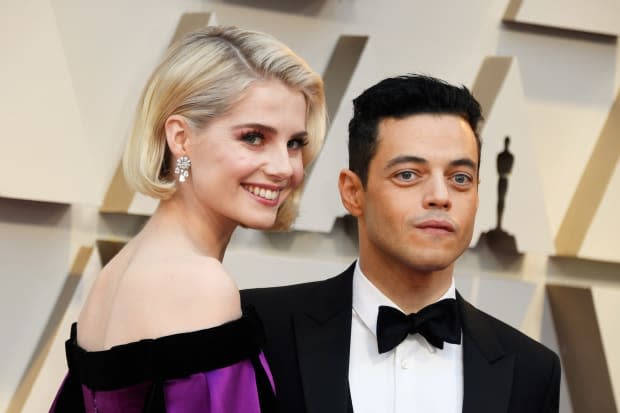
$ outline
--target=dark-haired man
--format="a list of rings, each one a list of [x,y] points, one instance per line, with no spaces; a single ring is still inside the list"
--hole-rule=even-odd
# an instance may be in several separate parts
[[[456,292],[453,275],[454,263],[470,244],[478,202],[478,177],[481,144],[476,130],[481,117],[479,104],[467,90],[427,76],[409,75],[382,80],[354,99],[354,114],[349,126],[349,168],[340,172],[339,189],[343,205],[358,222],[359,259],[340,275],[324,281],[274,288],[242,291],[243,302],[255,305],[265,325],[267,340],[265,349],[275,380],[281,412],[335,413],[408,412],[522,413],[558,411],[560,372],[559,359],[553,352],[514,329],[471,306]]]

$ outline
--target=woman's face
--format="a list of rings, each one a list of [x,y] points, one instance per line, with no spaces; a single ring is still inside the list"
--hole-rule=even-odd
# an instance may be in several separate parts
[[[233,223],[252,228],[266,229],[273,226],[279,206],[301,182],[303,177],[302,148],[307,141],[306,124],[306,103],[302,93],[291,89],[278,80],[256,81],[248,87],[229,113],[215,119],[188,139],[185,149],[192,162],[189,180],[179,186],[190,184],[191,188],[190,202],[214,218],[229,220]]]

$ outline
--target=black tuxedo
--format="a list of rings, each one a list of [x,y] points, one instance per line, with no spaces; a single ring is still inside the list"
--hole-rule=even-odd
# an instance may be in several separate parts
[[[281,413],[344,413],[352,411],[348,383],[348,371],[352,309],[352,283],[354,264],[337,277],[322,281],[281,287],[246,290],[241,292],[243,305],[254,305],[263,321],[266,335],[265,353],[273,374]],[[457,300],[463,324],[463,358],[464,380],[463,413],[512,413],[557,412],[559,400],[560,364],[557,355],[542,345],[502,322],[476,309],[457,293]]]

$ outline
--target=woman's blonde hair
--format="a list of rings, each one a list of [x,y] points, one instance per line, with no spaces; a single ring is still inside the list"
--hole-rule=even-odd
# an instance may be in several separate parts
[[[123,163],[126,180],[136,191],[158,199],[169,199],[176,190],[171,154],[167,145],[164,126],[168,117],[175,114],[184,116],[193,128],[203,129],[210,120],[226,113],[238,100],[243,91],[253,82],[268,79],[280,80],[289,87],[302,93],[306,99],[308,143],[301,151],[305,170],[315,158],[323,143],[326,125],[326,112],[322,78],[310,68],[305,61],[283,44],[268,34],[231,27],[208,27],[202,30],[191,33],[171,46],[149,79],[138,104],[132,131],[126,146]],[[302,189],[300,185],[280,206],[273,229],[288,229],[296,216]]]

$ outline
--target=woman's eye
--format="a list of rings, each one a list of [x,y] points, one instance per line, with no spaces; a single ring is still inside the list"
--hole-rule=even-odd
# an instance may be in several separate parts
[[[296,139],[292,139],[287,142],[287,148],[290,150],[295,150],[300,149],[307,145],[308,144],[308,140],[304,138],[294,138]]]
[[[263,142],[264,138],[263,134],[259,132],[253,131],[245,133],[241,136],[241,140],[249,144],[254,145],[259,145]]]

